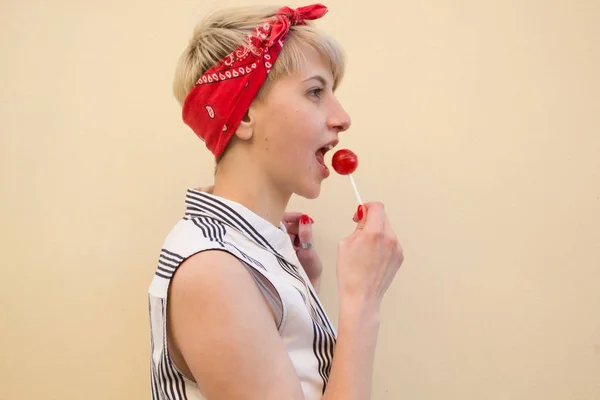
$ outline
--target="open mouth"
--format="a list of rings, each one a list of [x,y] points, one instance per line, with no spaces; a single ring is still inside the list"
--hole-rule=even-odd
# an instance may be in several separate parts
[[[325,166],[324,157],[326,153],[334,147],[332,144],[329,144],[319,149],[316,153],[316,157],[318,162],[323,166]]]

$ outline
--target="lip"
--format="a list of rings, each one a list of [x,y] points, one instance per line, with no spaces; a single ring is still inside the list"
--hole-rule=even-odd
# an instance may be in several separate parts
[[[336,138],[326,143],[326,144],[319,148],[319,150],[324,149],[323,155],[324,155],[331,150],[336,147],[339,143],[339,139]]]
[[[321,153],[317,160],[321,174],[325,180],[330,174],[330,170],[325,163],[325,154],[334,148],[339,144],[339,139],[335,138],[326,143],[317,150],[316,153]],[[318,160],[322,157],[322,163]]]
[[[321,174],[326,179],[329,175],[329,168],[326,166],[324,157],[323,152],[320,148],[319,150],[317,150],[315,154],[316,160],[315,160],[319,167],[319,170]]]
[[[318,163],[319,167],[320,167],[320,171],[323,177],[325,178],[329,177],[330,173],[329,168],[324,164]]]

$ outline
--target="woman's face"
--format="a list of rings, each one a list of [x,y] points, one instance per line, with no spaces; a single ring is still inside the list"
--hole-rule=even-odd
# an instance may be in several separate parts
[[[333,94],[333,77],[330,69],[319,54],[311,48],[305,47],[306,60],[302,69],[292,75],[284,76],[273,82],[264,97],[252,106],[249,114],[253,128],[252,143],[253,159],[260,163],[269,180],[288,193],[294,193],[307,198],[315,198],[319,195],[321,182],[329,175],[329,169],[325,166],[323,154],[338,143],[338,134],[348,129],[350,125],[350,118]]]

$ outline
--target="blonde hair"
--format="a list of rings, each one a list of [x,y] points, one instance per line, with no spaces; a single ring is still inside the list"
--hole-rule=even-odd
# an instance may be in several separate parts
[[[246,37],[258,26],[269,18],[275,15],[279,7],[273,6],[256,6],[254,7],[238,7],[215,10],[196,25],[191,39],[180,57],[177,65],[173,82],[173,92],[179,104],[183,105],[187,95],[202,74],[221,59],[245,43]],[[334,39],[314,27],[311,21],[306,21],[306,25],[295,25],[291,27],[281,53],[260,92],[258,98],[267,90],[269,83],[284,75],[296,72],[300,69],[305,58],[301,45],[306,44],[310,46],[320,54],[328,64],[331,69],[334,80],[334,89],[338,86],[343,77],[345,69],[345,57],[341,47]]]

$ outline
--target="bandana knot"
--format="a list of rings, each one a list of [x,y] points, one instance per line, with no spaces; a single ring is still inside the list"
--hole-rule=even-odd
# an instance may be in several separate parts
[[[277,15],[285,16],[289,21],[291,25],[303,25],[305,20],[312,20],[320,18],[324,16],[327,12],[327,7],[320,5],[316,5],[314,6],[310,6],[300,7],[296,9],[291,8],[286,6],[279,9]]]

